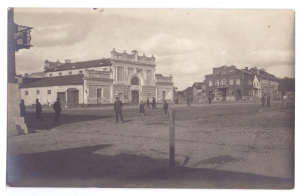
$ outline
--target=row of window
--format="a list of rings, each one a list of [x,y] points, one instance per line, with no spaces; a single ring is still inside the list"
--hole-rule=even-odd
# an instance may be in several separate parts
[[[224,85],[228,84],[226,83],[226,79],[222,79],[221,81],[217,80],[215,80],[215,86]],[[234,79],[229,79],[229,85],[234,85]],[[240,79],[236,79],[235,84],[236,85],[240,85]],[[209,86],[214,86],[213,81],[214,80],[210,80],[209,82]]]
[[[82,74],[84,72],[81,70],[79,70],[78,74]],[[72,71],[69,71],[68,75],[72,75],[73,74]],[[107,68],[103,68],[103,71],[107,71]],[[62,72],[59,72],[59,76],[62,76]],[[51,74],[50,72],[49,77],[52,77],[52,73]]]
[[[40,94],[40,90],[36,90],[36,94],[39,95]],[[47,90],[47,94],[51,95],[49,94],[51,94],[51,90]],[[25,91],[25,95],[29,95],[29,92],[27,91]]]
[[[216,70],[215,75],[227,75],[226,71],[217,71]],[[229,70],[228,74],[230,75],[233,74],[233,70]]]

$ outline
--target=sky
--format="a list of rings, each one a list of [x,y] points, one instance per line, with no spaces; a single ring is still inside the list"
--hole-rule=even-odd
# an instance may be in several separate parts
[[[69,59],[73,62],[109,58],[113,47],[118,52],[137,50],[141,56],[144,52],[148,56],[154,55],[156,59],[156,72],[168,76],[172,74],[174,84],[179,90],[183,90],[195,82],[201,82],[205,79],[205,75],[212,73],[212,68],[227,65],[234,65],[238,68],[251,67],[265,68],[267,72],[281,78],[286,77],[295,77],[295,18],[295,12],[291,10],[249,10],[185,9],[112,9],[71,8],[67,9],[47,8],[14,8],[16,24],[33,27],[31,34],[33,47],[28,50],[21,50],[16,53],[16,64],[17,74],[31,73],[43,71],[44,60],[55,61]]]

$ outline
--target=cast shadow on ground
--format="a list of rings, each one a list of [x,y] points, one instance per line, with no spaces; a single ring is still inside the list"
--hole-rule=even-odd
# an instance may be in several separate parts
[[[113,144],[107,144],[103,145],[99,145],[73,148],[61,150],[19,155],[7,155],[7,182],[8,186],[17,187],[91,187],[114,188],[206,188],[236,188],[241,189],[245,188],[250,189],[291,189],[294,185],[294,179],[289,179],[279,178],[247,173],[200,168],[192,168],[181,166],[171,169],[168,166],[168,158],[164,159],[155,159],[149,156],[123,153],[112,155],[105,155],[100,152],[107,151]]]
[[[86,115],[75,115],[65,114],[61,114],[60,118],[60,122],[61,124],[55,124],[54,121],[54,114],[50,113],[43,113],[43,121],[35,121],[35,113],[27,113],[27,126],[29,133],[35,133],[37,129],[38,130],[50,130],[62,124],[66,124],[81,122],[88,121],[96,120],[114,117],[112,116],[104,116]]]

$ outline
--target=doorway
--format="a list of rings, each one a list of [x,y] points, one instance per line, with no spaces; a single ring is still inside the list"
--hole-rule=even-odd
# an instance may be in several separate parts
[[[62,108],[65,108],[66,104],[66,96],[65,92],[58,92],[57,94],[57,98],[60,98],[60,103]]]
[[[132,92],[131,95],[131,104],[136,105],[140,104],[139,103],[139,91],[133,90],[134,91],[130,91]]]
[[[78,106],[79,100],[79,93],[78,89],[72,88],[71,88],[67,90],[67,100],[68,108],[76,108]]]

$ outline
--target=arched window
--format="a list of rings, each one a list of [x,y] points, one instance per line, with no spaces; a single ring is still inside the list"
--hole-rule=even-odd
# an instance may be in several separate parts
[[[133,77],[131,80],[131,85],[139,85],[139,79],[137,77]]]

